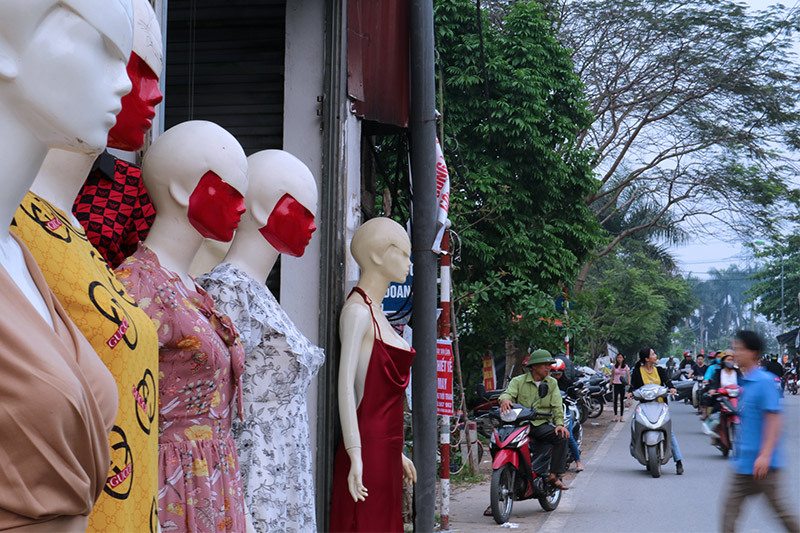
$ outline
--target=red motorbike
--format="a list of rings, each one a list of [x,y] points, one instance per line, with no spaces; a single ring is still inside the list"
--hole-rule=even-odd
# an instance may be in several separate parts
[[[715,428],[712,422],[712,444],[722,452],[723,456],[727,457],[733,448],[740,421],[737,411],[738,401],[742,388],[737,385],[727,385],[709,393],[716,399],[721,409],[711,417],[718,418]]]
[[[511,411],[501,416],[499,409],[492,409],[489,413],[490,417],[501,420],[502,424],[492,432],[490,443],[491,454],[493,458],[490,501],[493,516],[498,525],[508,521],[514,501],[537,498],[542,508],[546,511],[556,510],[561,498],[561,490],[546,480],[549,474],[552,445],[536,441],[531,447],[530,430],[530,422],[536,419],[550,418],[550,413],[538,413],[533,409],[514,404]]]

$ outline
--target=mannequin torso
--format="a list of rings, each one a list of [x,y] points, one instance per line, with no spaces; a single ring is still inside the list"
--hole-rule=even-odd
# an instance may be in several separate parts
[[[239,451],[246,502],[257,531],[281,531],[316,532],[312,454],[306,400],[309,385],[324,361],[324,352],[305,337],[281,308],[264,283],[279,254],[271,242],[289,243],[288,248],[302,254],[310,236],[305,214],[285,219],[276,206],[285,194],[303,199],[309,213],[316,209],[316,185],[309,169],[290,154],[276,150],[268,150],[248,157],[248,191],[245,201],[247,208],[224,262],[197,280],[214,299],[219,310],[232,318],[245,347],[246,361],[243,383],[244,421],[235,425],[234,432]],[[277,232],[266,237],[261,230],[271,222]],[[290,460],[296,465],[290,471],[284,467]]]

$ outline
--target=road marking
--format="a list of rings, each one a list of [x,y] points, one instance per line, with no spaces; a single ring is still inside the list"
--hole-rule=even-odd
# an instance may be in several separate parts
[[[539,529],[540,533],[556,532],[561,533],[565,530],[566,524],[581,498],[582,494],[600,463],[604,460],[611,448],[611,444],[623,427],[629,427],[629,423],[609,422],[616,426],[608,431],[601,442],[595,448],[596,452],[585,464],[585,470],[574,478],[569,490],[562,493],[562,501],[558,508],[550,513],[547,519]]]

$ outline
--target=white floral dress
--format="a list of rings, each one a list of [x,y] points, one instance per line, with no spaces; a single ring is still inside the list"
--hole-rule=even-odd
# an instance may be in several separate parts
[[[240,336],[246,355],[243,383],[244,422],[235,421],[234,436],[239,454],[246,503],[257,532],[316,532],[312,459],[306,399],[309,385],[324,361],[324,351],[310,342],[296,327],[267,288],[230,263],[223,263],[196,280],[213,298],[218,310],[231,318]]]

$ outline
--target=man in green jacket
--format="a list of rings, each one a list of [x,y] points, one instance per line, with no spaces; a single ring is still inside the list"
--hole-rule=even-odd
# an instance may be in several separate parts
[[[569,489],[559,480],[566,469],[566,455],[569,433],[564,426],[564,414],[562,400],[557,381],[549,375],[553,357],[547,350],[539,349],[532,353],[525,365],[529,371],[512,379],[506,389],[500,396],[500,411],[504,414],[510,411],[513,403],[536,409],[538,413],[547,413],[551,415],[549,419],[539,418],[532,422],[531,438],[550,443],[553,447],[549,481],[562,490]]]

